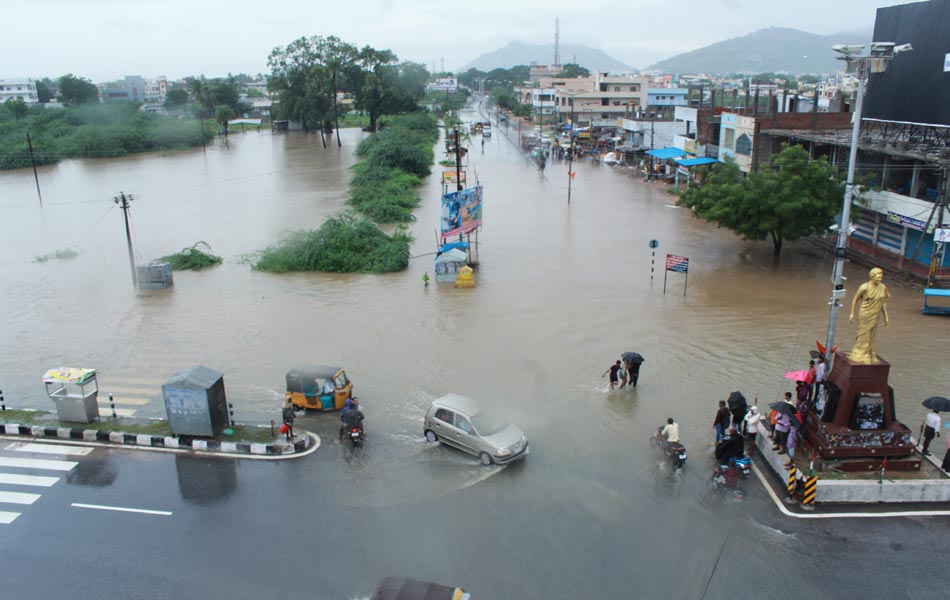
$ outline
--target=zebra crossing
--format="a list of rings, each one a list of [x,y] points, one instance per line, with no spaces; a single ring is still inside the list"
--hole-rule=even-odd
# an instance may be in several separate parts
[[[11,524],[21,515],[23,510],[42,498],[42,490],[51,488],[66,474],[78,465],[78,459],[92,452],[94,448],[86,447],[28,442],[13,442],[2,446],[0,450],[0,525]],[[34,458],[33,455],[40,455],[45,458]]]
[[[99,411],[101,415],[111,416],[111,409],[108,396],[112,393],[115,406],[115,412],[118,417],[134,417],[139,409],[153,402],[162,402],[162,391],[161,387],[165,380],[160,378],[148,379],[133,377],[109,376],[102,377],[98,398]]]

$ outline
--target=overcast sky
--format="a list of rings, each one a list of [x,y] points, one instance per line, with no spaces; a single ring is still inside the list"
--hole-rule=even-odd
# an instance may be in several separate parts
[[[393,49],[400,59],[416,61],[452,70],[513,40],[539,44],[553,42],[555,16],[560,18],[561,43],[578,43],[598,48],[629,65],[640,68],[682,52],[774,25],[823,34],[872,28],[877,7],[903,3],[883,0],[653,0],[478,0],[269,0],[254,2],[210,0],[2,0],[2,13],[5,24],[0,40],[0,78],[58,76],[69,72],[101,82],[129,75],[181,77],[197,73],[211,77],[234,73],[267,72],[266,59],[273,47],[282,46],[304,35],[335,35],[354,44]]]

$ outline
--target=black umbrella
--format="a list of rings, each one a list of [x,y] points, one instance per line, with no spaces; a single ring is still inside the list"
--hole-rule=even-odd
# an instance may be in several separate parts
[[[811,359],[816,360],[821,356],[822,356],[822,353],[818,351],[814,350],[813,350],[809,352]]]
[[[640,364],[646,360],[638,353],[634,352],[624,352],[621,356],[622,360],[626,361],[632,364]]]
[[[748,406],[745,397],[738,391],[733,391],[728,398],[728,404],[730,411],[738,409],[742,407]]]
[[[794,418],[797,412],[796,407],[786,402],[782,401],[778,401],[769,404],[769,408]]]
[[[950,411],[950,399],[945,397],[935,396],[927,399],[922,402],[923,406],[939,412],[946,412]]]

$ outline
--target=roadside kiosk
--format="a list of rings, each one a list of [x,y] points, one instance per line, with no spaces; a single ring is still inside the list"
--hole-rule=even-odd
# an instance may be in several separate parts
[[[87,368],[74,368],[62,367],[58,369],[50,369],[43,376],[43,381],[46,387],[47,396],[53,401],[57,409],[57,416],[60,421],[69,422],[87,423],[99,418],[98,401],[98,387],[95,369]]]
[[[950,316],[950,289],[928,288],[924,288],[924,295],[923,314]]]

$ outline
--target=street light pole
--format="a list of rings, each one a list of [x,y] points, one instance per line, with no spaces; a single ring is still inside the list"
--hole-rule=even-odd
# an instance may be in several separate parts
[[[879,43],[872,43],[870,53],[866,55],[858,55],[864,50],[864,46],[836,46],[832,49],[842,55],[837,58],[848,62],[849,71],[854,70],[858,78],[858,84],[852,121],[852,132],[847,177],[835,251],[835,261],[832,279],[833,287],[825,349],[825,361],[830,366],[832,361],[838,310],[842,306],[840,302],[846,295],[843,272],[850,232],[850,213],[855,189],[854,178],[856,167],[862,110],[866,83],[873,60],[875,64],[874,72],[884,71],[887,62],[900,52],[911,50],[909,43],[895,48],[893,43]]]
[[[571,200],[571,196],[573,176],[572,168],[573,156],[575,151],[574,120],[574,100],[572,96],[569,100],[570,102],[571,114],[569,134],[570,144],[568,155],[569,159],[568,164],[568,190],[567,201],[570,206]]]

